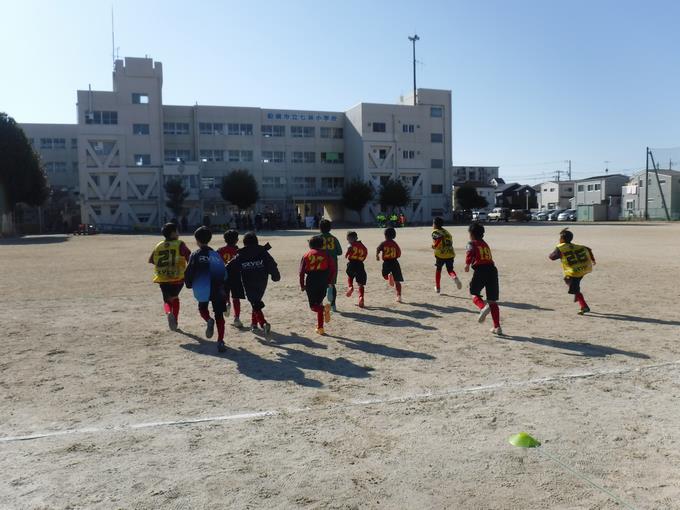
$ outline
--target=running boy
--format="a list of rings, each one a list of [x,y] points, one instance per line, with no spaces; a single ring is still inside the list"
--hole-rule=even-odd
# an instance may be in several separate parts
[[[452,236],[448,230],[442,227],[444,223],[442,217],[435,217],[433,221],[432,244],[432,249],[434,250],[436,271],[435,274],[435,291],[438,295],[441,291],[441,275],[444,264],[447,270],[448,275],[452,278],[457,288],[460,290],[462,285],[453,268],[455,255],[453,244]]]
[[[224,338],[225,323],[223,315],[225,308],[224,284],[226,277],[225,267],[222,259],[208,244],[212,238],[212,233],[209,228],[202,226],[193,233],[199,248],[191,254],[184,276],[185,283],[188,288],[193,289],[194,296],[198,302],[199,315],[206,321],[206,330],[205,334],[207,338],[212,338],[215,324],[217,324],[218,337],[217,342],[218,351],[223,353],[225,349]],[[211,302],[215,319],[210,316],[208,306]]]
[[[398,259],[401,255],[401,251],[399,246],[394,240],[396,237],[396,231],[392,226],[384,230],[385,240],[377,247],[376,254],[376,260],[380,261],[380,253],[382,252],[383,265],[382,266],[382,274],[384,279],[387,280],[391,287],[395,287],[397,296],[396,302],[401,303],[402,301],[401,293],[402,289],[401,282],[403,281],[403,277]]]
[[[245,234],[243,241],[244,246],[232,260],[227,264],[227,272],[234,272],[241,280],[248,300],[252,306],[251,329],[256,334],[259,330],[258,326],[262,329],[266,338],[270,337],[271,325],[266,321],[262,310],[265,306],[263,300],[269,277],[275,282],[279,281],[281,277],[276,262],[268,252],[270,245],[260,246],[256,233],[251,231]]]
[[[474,273],[470,283],[470,293],[473,297],[472,301],[480,310],[477,322],[483,323],[490,312],[494,323],[491,332],[496,335],[503,335],[500,323],[500,314],[497,302],[499,295],[499,288],[498,273],[492,257],[491,251],[487,243],[483,240],[485,229],[480,223],[474,222],[468,228],[470,239],[466,249],[465,273],[469,271],[471,265]],[[481,292],[484,288],[486,292],[487,303],[481,298]]]
[[[348,289],[346,293],[346,297],[351,297],[354,290],[353,284],[355,277],[359,288],[358,291],[359,295],[358,306],[364,308],[364,290],[367,280],[367,276],[364,265],[364,262],[368,254],[366,246],[359,240],[356,232],[351,231],[347,233],[347,240],[349,244],[345,256],[348,260],[346,271],[348,279]]]
[[[553,252],[549,254],[549,260],[561,260],[564,276],[564,280],[568,287],[568,293],[574,295],[574,301],[578,302],[580,307],[579,316],[591,311],[585,300],[580,288],[581,281],[584,276],[592,271],[592,267],[596,262],[592,251],[589,247],[573,244],[573,233],[565,228],[560,233],[559,243]]]
[[[230,306],[230,297],[233,302],[234,317],[233,326],[242,329],[243,325],[240,319],[240,300],[245,298],[245,296],[242,283],[237,272],[229,273],[228,271],[225,283],[226,313],[227,317],[229,316]],[[238,232],[234,230],[230,230],[224,233],[225,246],[221,247],[217,251],[224,261],[225,266],[235,257],[238,252]]]
[[[330,310],[331,304],[322,305],[328,287],[331,283],[331,278],[335,270],[333,258],[323,249],[324,241],[322,236],[318,235],[313,237],[309,241],[309,246],[310,250],[303,256],[300,265],[299,274],[301,291],[306,291],[310,308],[313,311],[317,313],[317,324],[316,333],[320,335],[324,335],[324,322],[330,322],[331,318]]]
[[[336,286],[337,280],[338,257],[342,254],[342,248],[338,239],[330,233],[332,225],[330,220],[322,219],[319,223],[320,232],[324,240],[324,244],[323,248],[334,261],[335,273],[331,275],[332,284],[329,287],[327,293],[327,297],[333,312],[337,312],[336,304],[337,292]]]
[[[154,275],[153,282],[159,284],[163,299],[163,307],[167,318],[169,329],[173,331],[177,329],[180,306],[179,294],[184,286],[184,272],[191,253],[186,244],[178,239],[177,225],[173,223],[168,223],[163,226],[161,232],[165,239],[157,244],[149,258],[148,262],[154,265]]]

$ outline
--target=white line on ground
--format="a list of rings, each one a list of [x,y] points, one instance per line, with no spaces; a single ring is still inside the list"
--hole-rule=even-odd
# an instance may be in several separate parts
[[[632,373],[660,368],[680,365],[680,360],[649,365],[556,375],[517,381],[505,381],[489,384],[457,388],[453,388],[430,392],[393,397],[380,397],[372,399],[353,400],[346,403],[320,407],[308,407],[248,412],[219,416],[186,418],[177,420],[150,422],[112,426],[96,426],[35,433],[17,436],[10,436],[0,437],[0,443],[6,443],[33,440],[79,434],[94,434],[154,428],[240,420],[247,420],[292,414],[308,413],[354,407],[440,399],[457,395],[521,387],[543,385],[549,383]]]

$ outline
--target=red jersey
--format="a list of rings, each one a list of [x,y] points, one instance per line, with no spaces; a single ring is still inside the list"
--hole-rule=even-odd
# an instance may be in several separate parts
[[[335,260],[324,250],[311,249],[301,259],[299,272],[300,280],[300,285],[304,286],[305,275],[318,272],[328,272],[328,283],[331,283],[335,272]]]
[[[401,256],[401,251],[399,245],[393,240],[386,240],[381,243],[377,248],[376,253],[379,254],[382,252],[382,261],[391,260],[395,260]]]
[[[466,265],[471,265],[473,268],[484,265],[489,265],[493,266],[494,264],[490,248],[486,242],[482,240],[474,240],[469,242],[466,248]]]
[[[228,245],[218,249],[217,252],[224,261],[225,265],[231,261],[236,255],[238,251],[238,246],[228,246]]]
[[[368,250],[362,242],[357,240],[357,241],[351,243],[346,252],[346,258],[351,261],[363,261],[367,258]]]

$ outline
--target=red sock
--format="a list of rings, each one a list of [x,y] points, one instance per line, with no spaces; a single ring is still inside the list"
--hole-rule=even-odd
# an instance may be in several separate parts
[[[314,305],[310,308],[317,313],[317,327],[319,328],[323,328],[324,322],[324,309],[322,305]]]
[[[216,317],[216,323],[218,335],[217,341],[225,339],[224,338],[225,328],[225,321],[222,315]]]
[[[438,290],[441,286],[441,271],[436,271],[435,274],[435,279],[436,287]]]
[[[240,299],[233,298],[233,302],[234,318],[236,319],[240,318]]]
[[[448,273],[450,277],[454,279],[458,277],[457,276],[456,272],[452,270],[452,271]]]
[[[359,297],[363,298],[364,297],[364,293],[365,289],[363,285],[360,285],[359,288]]]
[[[353,279],[352,277],[348,277],[348,287],[353,287]]]
[[[208,310],[206,309],[199,309],[200,316],[207,322],[207,321],[211,319],[211,317]]]
[[[494,328],[499,328],[500,326],[500,314],[498,305],[494,302],[490,302],[492,303],[489,303],[490,311],[492,317],[493,323]]]
[[[401,287],[401,282],[395,281],[395,287],[397,295],[397,296],[401,296],[402,286]]]
[[[575,296],[575,297],[579,304],[581,309],[583,309],[587,307],[588,306],[586,302],[582,293],[577,293]]]
[[[163,305],[164,312],[167,314],[171,312],[171,307],[170,303],[164,302]]]
[[[481,297],[475,295],[472,299],[473,302],[480,310],[484,308],[486,306],[482,298],[481,300]]]
[[[172,302],[172,312],[176,319],[178,318],[180,310],[180,301],[181,300],[177,299]]]
[[[257,325],[258,321],[258,319],[257,312],[254,310],[252,310],[251,315],[251,325]]]
[[[262,309],[255,313],[257,313],[257,317],[260,327],[263,327],[266,322]]]

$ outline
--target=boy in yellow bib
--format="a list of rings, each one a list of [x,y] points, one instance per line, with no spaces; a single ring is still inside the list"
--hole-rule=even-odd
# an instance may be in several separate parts
[[[561,260],[564,276],[564,280],[569,288],[568,293],[574,295],[574,301],[578,302],[580,306],[579,316],[589,312],[591,312],[580,289],[580,284],[583,277],[592,271],[592,267],[596,262],[592,251],[589,247],[573,244],[573,233],[567,229],[563,229],[560,233],[560,243],[549,255],[549,260]]]
[[[184,242],[178,239],[177,225],[168,222],[163,227],[161,232],[165,239],[157,244],[149,258],[148,262],[154,265],[154,275],[153,282],[159,284],[163,296],[164,308],[170,330],[176,331],[180,306],[179,294],[183,287],[185,268],[191,252]]]
[[[432,244],[432,249],[434,250],[436,271],[435,274],[435,293],[440,294],[441,276],[443,266],[446,266],[447,272],[452,279],[459,290],[463,287],[453,268],[455,253],[453,246],[452,236],[448,230],[442,227],[444,223],[442,217],[435,217],[433,221]]]

